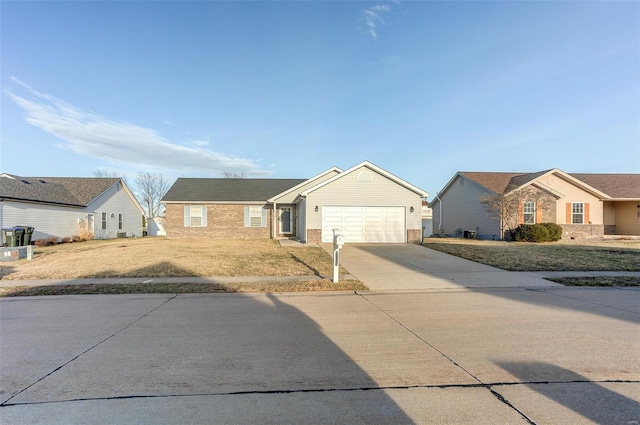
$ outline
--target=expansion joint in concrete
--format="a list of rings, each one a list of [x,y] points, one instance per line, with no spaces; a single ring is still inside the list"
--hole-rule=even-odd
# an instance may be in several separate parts
[[[51,371],[38,379],[10,397],[0,403],[0,407],[7,405],[11,405],[9,402],[35,385],[57,372],[84,355],[105,342],[109,340],[121,332],[125,330],[166,304],[176,298],[178,295],[177,293],[143,315],[134,320],[128,324],[82,352]]]

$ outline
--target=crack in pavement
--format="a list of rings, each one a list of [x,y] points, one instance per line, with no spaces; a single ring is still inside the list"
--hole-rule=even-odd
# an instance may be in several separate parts
[[[367,391],[405,390],[416,389],[467,389],[484,388],[489,390],[502,402],[517,410],[501,395],[495,391],[493,387],[517,386],[522,385],[564,384],[601,383],[640,383],[640,381],[616,380],[605,380],[599,381],[581,380],[565,381],[538,381],[516,382],[499,382],[484,384],[454,384],[420,385],[384,386],[366,387],[338,388],[313,388],[289,390],[282,389],[270,390],[250,390],[184,394],[166,394],[128,395],[104,397],[97,397],[77,398],[61,400],[8,403],[0,406],[0,408],[14,406],[53,404],[73,402],[142,399],[180,398],[199,397],[207,397],[245,395],[264,395],[283,394],[316,393],[346,392]]]
[[[166,300],[143,315],[128,324],[92,346],[82,352],[51,371],[7,399],[0,403],[0,407],[11,405],[15,405],[8,402],[28,390],[32,387],[66,366],[90,351],[107,341],[136,323],[166,304],[176,298],[179,294],[175,294],[170,298]]]
[[[450,357],[423,338],[391,315],[372,301],[362,294],[357,294],[362,298],[404,329],[411,334],[428,346],[437,352],[457,367],[461,369],[475,380],[480,384],[484,384],[481,380]]]
[[[501,402],[516,412],[531,425],[537,425],[530,418],[512,404],[503,396],[494,390],[492,389],[492,385],[483,383],[481,380],[468,370],[454,360],[449,356],[429,342],[395,318],[386,311],[377,305],[362,294],[358,294],[373,306],[392,320],[408,332],[413,335],[425,344],[437,352],[457,367],[477,381],[478,383],[475,387],[482,387],[487,389],[495,397]]]

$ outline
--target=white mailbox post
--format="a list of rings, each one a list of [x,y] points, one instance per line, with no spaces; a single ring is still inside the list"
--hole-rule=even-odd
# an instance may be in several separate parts
[[[339,250],[344,246],[344,240],[342,235],[336,233],[337,229],[333,229],[333,267],[334,265],[333,272],[333,283],[338,283],[339,279]]]

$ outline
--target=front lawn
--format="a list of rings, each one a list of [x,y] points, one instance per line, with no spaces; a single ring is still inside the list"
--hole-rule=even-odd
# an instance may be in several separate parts
[[[169,240],[164,238],[145,237],[132,239],[118,239],[71,243],[35,248],[35,259],[30,261],[24,260],[0,263],[0,278],[5,280],[26,279],[71,279],[75,278],[162,277],[262,276],[333,276],[332,256],[316,245],[291,248],[280,247],[279,242],[272,240],[226,240],[188,239]]]
[[[549,243],[524,243],[453,238],[436,238],[424,239],[424,246],[436,250],[509,271],[640,271],[640,240],[600,240],[578,241],[574,240]]]

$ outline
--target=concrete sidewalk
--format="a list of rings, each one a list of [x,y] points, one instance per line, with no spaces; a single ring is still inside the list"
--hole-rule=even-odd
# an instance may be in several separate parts
[[[4,424],[136,423],[141,424],[318,424],[426,424],[437,423],[520,424],[569,423],[632,424],[640,420],[640,353],[638,289],[594,288],[512,288],[450,289],[414,293],[232,294],[58,296],[0,299],[0,422]]]
[[[77,285],[92,284],[126,284],[149,283],[180,283],[223,284],[243,283],[280,282],[291,282],[315,280],[331,280],[331,277],[326,277],[315,275],[301,275],[297,276],[251,276],[229,277],[174,277],[152,278],[89,278],[67,279],[42,279],[20,280],[0,280],[0,287],[30,286],[28,287],[41,286]],[[340,276],[340,279],[353,279],[353,276],[346,274]]]
[[[640,276],[640,272],[613,272],[605,271],[583,272],[570,271],[560,272],[510,272],[481,264],[414,244],[346,244],[340,252],[340,265],[350,273],[341,275],[339,279],[357,279],[364,283],[371,291],[410,291],[448,289],[510,287],[561,287],[561,285],[544,279],[550,277]],[[172,283],[205,283],[223,284],[265,282],[290,282],[310,280],[331,280],[332,276],[304,275],[300,276],[253,276],[231,277],[177,277],[155,278],[101,278],[18,280],[0,280],[0,287],[99,284]],[[282,239],[279,244],[289,247],[304,246],[298,242],[286,239]],[[323,243],[319,245],[332,256],[332,244]]]

